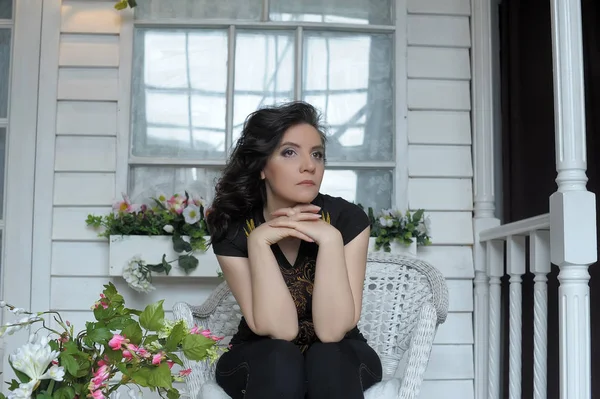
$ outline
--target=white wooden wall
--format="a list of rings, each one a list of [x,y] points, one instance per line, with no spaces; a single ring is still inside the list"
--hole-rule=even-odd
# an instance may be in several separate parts
[[[127,155],[129,120],[131,30],[121,23],[121,15],[113,9],[114,1],[44,0],[40,88],[38,148],[36,171],[36,195],[33,269],[36,277],[32,288],[34,309],[52,308],[61,311],[79,326],[92,317],[90,308],[108,279],[108,244],[84,225],[88,213],[102,214],[109,212],[112,200],[126,189]],[[423,250],[422,255],[446,274],[450,291],[450,313],[447,321],[438,331],[421,398],[469,399],[473,397],[472,252],[472,179],[470,109],[470,57],[469,0],[408,0],[407,37],[408,160],[410,209],[425,208],[432,218],[434,245]],[[217,281],[186,280],[158,281],[156,291],[150,295],[134,294],[119,278],[113,280],[131,306],[141,307],[146,303],[164,298],[167,310],[177,301],[203,302]]]
[[[409,181],[408,197],[410,209],[424,208],[431,215],[434,245],[423,250],[423,257],[442,271],[447,278],[450,295],[450,312],[446,323],[440,327],[426,376],[421,398],[473,398],[473,333],[472,314],[473,308],[472,211],[473,203],[472,182],[470,76],[470,16],[471,8],[469,0],[408,0],[407,35],[408,46],[407,71]]]

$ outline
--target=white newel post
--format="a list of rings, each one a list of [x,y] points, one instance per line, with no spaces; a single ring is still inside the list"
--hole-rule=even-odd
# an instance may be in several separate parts
[[[590,307],[588,266],[597,261],[595,194],[586,190],[586,146],[582,46],[581,9],[580,0],[551,0],[554,80],[557,182],[558,190],[550,198],[551,262],[560,266],[559,283],[560,399],[589,399],[591,395],[590,388],[591,373],[590,366]]]
[[[492,31],[492,4],[496,0],[471,0],[472,78],[472,116],[474,163],[474,261],[475,270],[474,289],[474,332],[475,336],[474,355],[475,379],[475,399],[483,399],[488,397],[489,325],[489,280],[486,268],[486,246],[479,241],[479,232],[499,225],[500,221],[495,218],[494,177],[494,117]]]

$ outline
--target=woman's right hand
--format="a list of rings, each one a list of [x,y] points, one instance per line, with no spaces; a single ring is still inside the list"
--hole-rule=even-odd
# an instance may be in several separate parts
[[[311,238],[295,229],[284,227],[272,227],[267,223],[263,223],[252,231],[248,238],[249,241],[253,241],[259,243],[265,243],[269,246],[275,244],[281,240],[288,237],[294,237],[309,242],[315,242]],[[292,208],[287,208],[285,216],[278,216],[280,217],[284,217],[298,221],[315,221],[321,219],[321,215],[318,213],[321,208],[315,205],[309,204],[305,204],[301,205],[298,205]]]

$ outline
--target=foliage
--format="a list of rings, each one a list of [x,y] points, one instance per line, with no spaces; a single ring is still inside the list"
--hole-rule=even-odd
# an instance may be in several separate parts
[[[202,330],[197,326],[189,328],[183,320],[173,321],[165,319],[162,300],[148,306],[142,311],[126,308],[124,299],[117,291],[113,283],[108,283],[92,308],[96,321],[86,323],[85,328],[77,333],[69,321],[64,321],[59,312],[51,311],[31,313],[0,301],[0,308],[7,308],[11,313],[26,315],[21,319],[0,327],[0,336],[11,335],[15,332],[38,323],[42,325],[29,341],[9,356],[9,362],[17,377],[8,383],[11,393],[8,398],[68,399],[78,397],[107,398],[121,386],[130,387],[130,396],[137,398],[142,386],[148,388],[162,397],[177,398],[181,395],[173,386],[173,381],[180,381],[192,371],[188,369],[173,373],[171,369],[175,364],[184,366],[176,352],[182,352],[190,360],[216,360],[224,348],[218,344],[221,338],[212,336],[209,330]],[[52,316],[58,326],[54,328],[47,325],[46,316]],[[40,337],[36,334],[41,330],[46,330],[50,335]]]
[[[123,200],[114,203],[112,213],[103,216],[87,215],[86,224],[96,229],[103,229],[98,236],[107,237],[114,235],[142,235],[146,236],[167,235],[172,235],[173,248],[176,253],[180,254],[177,259],[167,260],[165,253],[160,262],[152,264],[140,263],[136,267],[130,263],[129,268],[131,272],[137,270],[144,275],[139,277],[150,284],[152,272],[169,274],[172,267],[171,263],[178,261],[178,264],[187,274],[198,266],[198,260],[194,255],[195,251],[206,251],[207,247],[205,238],[208,234],[204,213],[205,202],[200,196],[185,194],[175,194],[170,197],[162,194],[152,199],[154,206],[149,206],[145,204],[132,204],[127,195],[123,194]]]
[[[370,236],[376,238],[375,245],[375,249],[378,250],[383,247],[385,252],[391,252],[390,244],[394,241],[406,244],[410,244],[415,240],[418,245],[430,245],[431,241],[430,232],[431,230],[429,217],[425,217],[423,208],[413,212],[407,210],[403,215],[401,211],[390,209],[386,210],[382,210],[375,216],[373,209],[369,207],[367,213],[371,226]],[[359,204],[357,205],[364,210],[363,206]]]
[[[117,0],[116,4],[114,6],[115,9],[119,10],[123,10],[127,8],[128,7],[133,8],[137,6],[137,4],[135,0]]]

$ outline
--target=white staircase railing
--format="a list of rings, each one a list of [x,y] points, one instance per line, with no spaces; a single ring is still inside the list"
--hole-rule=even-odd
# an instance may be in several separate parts
[[[502,390],[501,365],[503,361],[501,354],[502,343],[501,304],[501,279],[505,274],[509,275],[509,332],[508,336],[509,358],[509,375],[508,398],[513,399],[521,398],[522,370],[522,277],[526,271],[526,246],[528,237],[530,270],[534,275],[534,323],[533,336],[534,348],[533,399],[547,399],[547,311],[548,307],[547,292],[547,276],[550,271],[550,223],[549,214],[483,230],[479,236],[479,241],[485,246],[486,258],[487,292],[489,292],[488,312],[488,399],[500,399]],[[479,324],[487,320],[477,320]],[[475,284],[486,283],[481,281]]]

